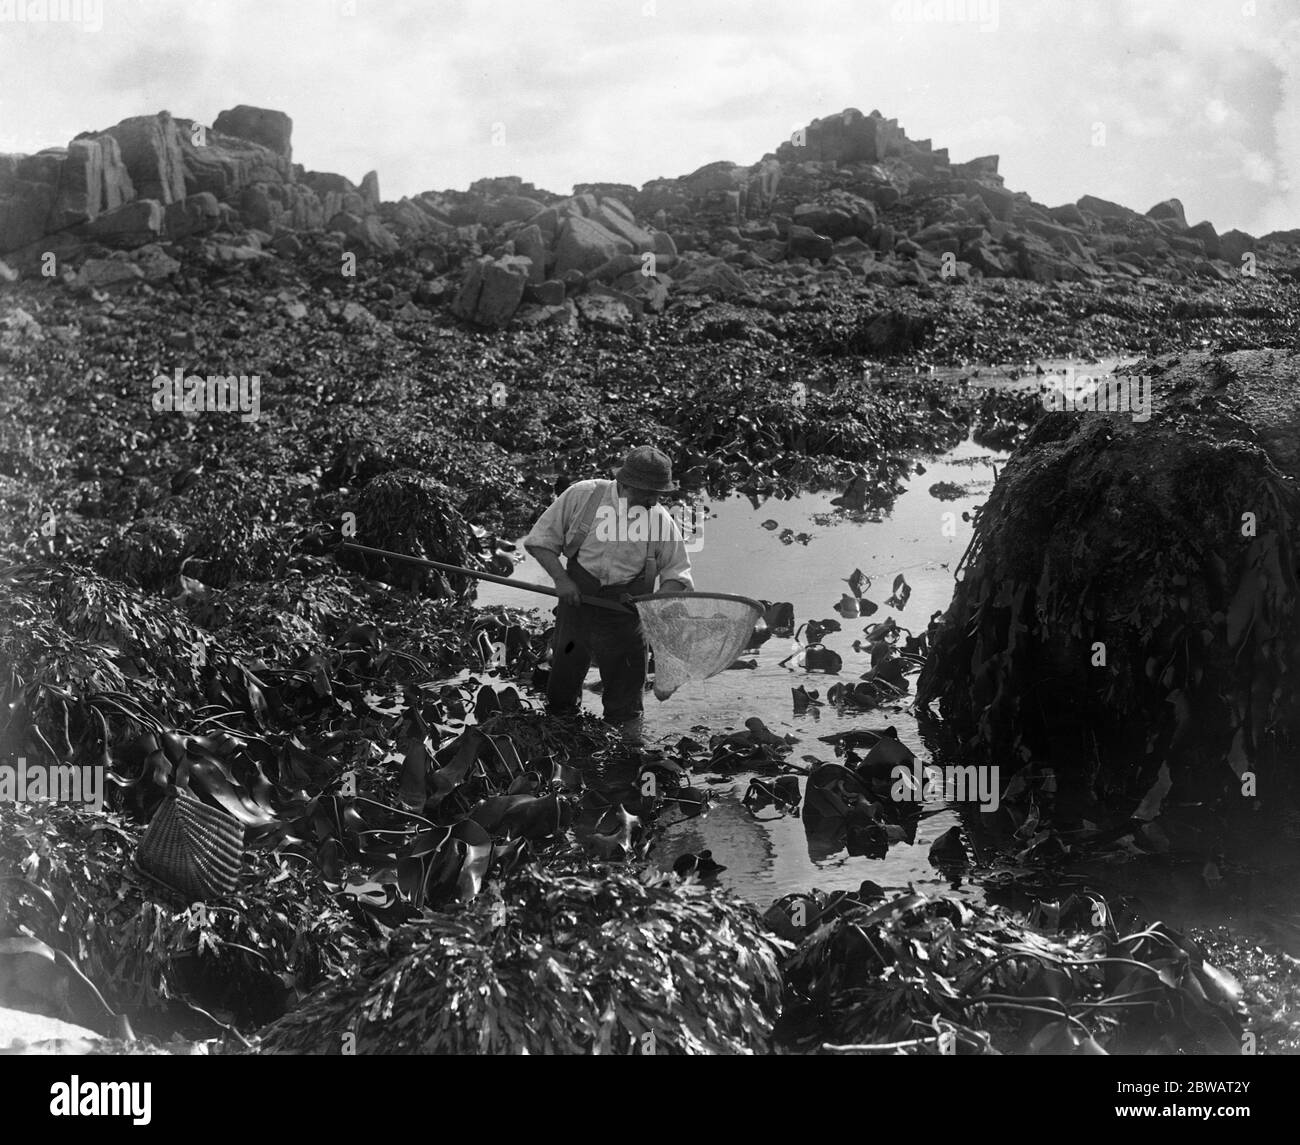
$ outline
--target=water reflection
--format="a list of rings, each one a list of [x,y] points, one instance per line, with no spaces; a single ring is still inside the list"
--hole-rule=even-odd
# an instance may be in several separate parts
[[[860,642],[866,628],[887,615],[914,632],[923,631],[932,613],[946,608],[953,592],[952,572],[970,540],[972,510],[985,499],[1004,456],[967,442],[942,457],[923,459],[924,473],[914,473],[886,518],[836,510],[834,490],[757,503],[740,494],[712,503],[692,562],[696,588],[793,603],[795,625],[834,619],[846,582],[856,568],[872,581],[863,594],[878,607],[870,619],[838,617],[839,630],[823,629],[820,641],[843,661],[838,675],[780,666],[799,646],[792,637],[775,637],[742,656],[756,667],[726,672],[658,703],[648,693],[642,731],[647,745],[672,745],[685,734],[703,742],[712,734],[743,730],[745,720],[756,715],[775,733],[798,738],[789,758],[796,763],[837,763],[835,748],[818,737],[867,726],[896,725],[899,737],[926,763],[930,759],[906,700],[867,712],[837,709],[824,701],[832,684],[855,684],[871,666],[869,649]],[[807,829],[799,816],[754,816],[742,803],[751,775],[743,773],[712,783],[702,774],[694,782],[712,788],[717,799],[706,816],[670,826],[654,860],[666,870],[681,854],[708,849],[726,868],[717,881],[763,905],[789,892],[811,888],[854,890],[866,878],[890,889],[947,885],[928,860],[928,846],[959,819],[941,804],[918,804],[910,827],[882,853],[881,832],[866,819]],[[479,604],[536,607],[539,597],[487,582],[480,587]],[[911,591],[901,612],[885,604],[897,573],[904,573]],[[529,557],[515,571],[516,578],[548,584],[545,573]],[[796,713],[791,691],[802,685],[824,702]],[[808,545],[781,543],[784,529],[811,535]],[[940,501],[929,492],[937,484],[961,489],[960,495]],[[587,691],[583,708],[599,716],[600,697]],[[780,529],[761,527],[774,519]],[[599,681],[593,670],[587,686]]]

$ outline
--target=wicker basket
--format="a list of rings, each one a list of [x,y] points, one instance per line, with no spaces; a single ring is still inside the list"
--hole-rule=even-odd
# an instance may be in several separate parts
[[[203,901],[232,893],[236,888],[242,860],[243,826],[224,811],[208,806],[185,788],[172,788],[154,815],[135,853],[133,864],[140,873],[181,894],[187,902]]]

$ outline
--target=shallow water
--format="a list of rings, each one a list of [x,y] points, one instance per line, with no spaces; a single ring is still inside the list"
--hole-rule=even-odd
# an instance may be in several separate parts
[[[792,639],[774,637],[758,650],[741,652],[741,659],[758,661],[753,670],[732,670],[681,690],[662,703],[647,692],[644,726],[645,743],[670,745],[685,734],[705,743],[708,735],[742,728],[745,719],[758,715],[772,731],[797,737],[788,759],[835,761],[834,747],[816,738],[855,727],[879,729],[892,724],[923,764],[932,758],[906,701],[867,712],[822,707],[795,715],[790,690],[800,684],[823,695],[834,682],[854,683],[869,666],[869,654],[851,647],[867,626],[892,616],[904,628],[921,633],[933,613],[947,608],[953,593],[953,576],[972,535],[972,523],[961,516],[983,503],[1008,455],[966,442],[940,457],[918,459],[925,473],[912,473],[890,511],[879,520],[840,511],[830,504],[834,491],[754,504],[742,494],[706,504],[708,511],[692,563],[696,590],[726,592],[794,604],[796,626],[810,620],[838,619],[842,629],[822,639],[844,659],[838,677],[779,665],[793,650]],[[666,870],[680,854],[708,849],[725,868],[717,881],[763,907],[784,894],[812,889],[853,891],[868,878],[892,893],[912,887],[929,892],[955,889],[929,862],[929,845],[960,819],[956,810],[942,802],[927,802],[913,844],[895,843],[883,859],[817,853],[798,816],[749,811],[742,802],[751,773],[740,773],[715,783],[703,772],[694,782],[713,791],[716,799],[707,814],[670,824],[652,859]],[[1133,897],[1136,906],[1176,926],[1225,924],[1300,949],[1300,890],[1294,889],[1294,864],[1282,864],[1283,874],[1206,886],[1198,864],[1181,866],[1154,859],[1080,872],[1078,882]],[[1012,367],[942,372],[973,387],[1039,388],[1045,377],[1020,365],[1018,380],[1008,376]],[[855,567],[874,579],[864,595],[881,606],[871,618],[842,618],[834,610]],[[479,604],[550,608],[534,594],[484,582],[479,589]],[[1062,361],[1041,363],[1048,377],[1069,367],[1096,376],[1124,366],[1113,360],[1090,366]],[[539,566],[523,552],[514,577],[542,584],[551,583]],[[913,590],[903,611],[884,604],[900,572]],[[961,496],[943,501],[929,491],[939,482],[961,487]],[[585,691],[583,708],[599,716],[600,696]],[[780,540],[785,529],[809,536],[807,544]],[[979,886],[966,883],[956,889],[973,898],[983,897]],[[587,687],[599,679],[593,668]]]
[[[648,745],[740,729],[748,717],[759,716],[772,731],[797,737],[789,758],[797,763],[806,755],[833,762],[834,748],[816,738],[849,728],[894,726],[923,763],[930,759],[911,715],[900,705],[865,713],[848,711],[841,715],[829,706],[794,715],[791,689],[801,684],[822,694],[836,681],[853,682],[870,667],[869,653],[851,647],[868,626],[889,616],[919,634],[933,613],[946,608],[952,596],[953,573],[971,537],[972,524],[961,517],[985,499],[1004,456],[967,442],[942,458],[921,461],[926,473],[912,475],[890,514],[880,521],[846,519],[830,502],[835,492],[805,494],[788,501],[768,500],[756,508],[743,494],[710,503],[691,564],[696,588],[793,603],[797,626],[810,619],[837,619],[843,628],[822,640],[844,659],[839,676],[779,666],[795,647],[791,638],[773,637],[757,651],[742,652],[741,659],[758,661],[753,670],[732,670],[684,688],[662,703],[647,693],[643,735]],[[726,868],[718,882],[759,903],[810,887],[854,890],[867,878],[890,890],[948,885],[927,861],[930,843],[959,819],[941,803],[925,805],[924,810],[939,812],[921,821],[914,844],[895,844],[883,860],[838,855],[812,859],[801,819],[794,816],[774,817],[771,810],[753,815],[741,803],[750,775],[744,772],[709,786],[717,800],[706,815],[671,825],[653,858],[666,868],[682,853],[707,848]],[[841,618],[834,610],[855,567],[874,579],[864,595],[881,606],[871,618]],[[537,597],[521,590],[483,583],[477,602],[535,608]],[[883,604],[899,572],[913,591],[901,613]],[[512,574],[518,579],[548,584],[550,580],[530,556]],[[964,487],[964,495],[950,501],[937,500],[928,491],[938,481]],[[809,535],[808,543],[781,543],[786,528]],[[584,693],[584,709],[600,715],[600,695]],[[761,523],[771,519],[781,527],[768,530]],[[599,680],[593,668],[587,684]]]

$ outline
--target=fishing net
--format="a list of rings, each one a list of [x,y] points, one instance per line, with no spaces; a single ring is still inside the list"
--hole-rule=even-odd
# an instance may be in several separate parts
[[[686,682],[704,680],[728,668],[749,641],[756,623],[763,616],[764,608],[757,600],[725,594],[697,593],[669,593],[636,598],[636,605],[646,637],[653,650],[655,663],[654,692],[657,699],[665,700]]]

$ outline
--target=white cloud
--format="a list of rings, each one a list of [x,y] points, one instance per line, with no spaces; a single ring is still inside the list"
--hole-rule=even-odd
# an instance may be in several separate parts
[[[1243,175],[1250,181],[1266,184],[1271,184],[1275,181],[1276,169],[1272,162],[1263,156],[1255,152],[1248,152],[1242,159],[1241,170]]]
[[[1215,98],[1207,101],[1204,110],[1205,117],[1211,124],[1220,125],[1225,123],[1232,114],[1231,110],[1223,100]]]

